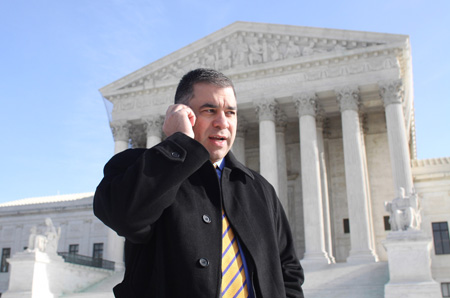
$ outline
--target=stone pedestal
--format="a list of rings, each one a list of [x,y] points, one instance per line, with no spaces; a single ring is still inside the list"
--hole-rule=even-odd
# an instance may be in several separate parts
[[[26,251],[14,254],[14,256],[7,261],[10,263],[10,278],[8,291],[2,294],[2,298],[54,298],[59,297],[84,290],[110,276],[114,271],[104,269],[73,264],[64,262],[63,258],[54,253],[47,253],[36,250],[34,251]]]
[[[435,298],[442,297],[439,283],[433,280],[431,273],[431,261],[430,252],[432,245],[432,240],[419,230],[410,230],[406,231],[397,231],[389,233],[383,244],[387,251],[388,256],[390,280],[385,287],[385,298],[396,298],[400,297],[411,298]]]
[[[11,266],[10,278],[8,291],[2,295],[2,297],[11,298],[52,298],[57,297],[61,294],[56,278],[64,265],[63,259],[59,256],[55,254],[49,254],[38,251],[32,252],[22,252],[15,254],[12,258],[8,260]]]

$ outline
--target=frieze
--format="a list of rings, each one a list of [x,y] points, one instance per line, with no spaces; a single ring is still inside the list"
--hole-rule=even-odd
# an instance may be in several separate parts
[[[327,53],[340,52],[362,48],[366,48],[383,44],[380,42],[361,42],[342,40],[327,38],[315,38],[290,35],[272,34],[239,31],[218,41],[204,47],[187,56],[179,59],[173,63],[157,70],[124,86],[120,89],[134,88],[142,85],[148,88],[156,87],[157,83],[173,81],[177,81],[188,71],[194,68],[201,67],[214,68],[220,71],[226,71],[232,69],[239,69],[254,65],[296,58],[304,56],[310,56]],[[147,70],[151,71],[151,64]]]

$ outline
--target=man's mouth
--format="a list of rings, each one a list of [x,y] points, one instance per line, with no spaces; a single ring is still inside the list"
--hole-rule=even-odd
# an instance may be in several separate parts
[[[215,140],[217,140],[221,141],[226,140],[226,137],[220,136],[210,136],[210,139]]]

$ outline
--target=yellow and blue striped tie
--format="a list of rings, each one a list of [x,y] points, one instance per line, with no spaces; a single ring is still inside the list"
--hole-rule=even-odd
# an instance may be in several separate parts
[[[247,283],[245,273],[243,262],[241,257],[238,243],[226,216],[222,210],[222,289],[222,298],[247,298],[249,294],[248,293]]]

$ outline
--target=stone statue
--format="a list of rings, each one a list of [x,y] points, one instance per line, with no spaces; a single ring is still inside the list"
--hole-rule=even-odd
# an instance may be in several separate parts
[[[311,55],[315,52],[314,48],[315,46],[315,42],[311,41],[308,46],[304,47],[302,53],[304,56]]]
[[[286,51],[285,58],[290,58],[297,57],[301,55],[301,50],[299,46],[294,43],[295,42],[291,40],[290,42],[289,40]]]
[[[279,46],[279,42],[280,41],[276,40],[267,45],[268,49],[270,52],[270,56],[272,61],[276,61],[280,59],[281,59],[281,55],[280,55],[278,47]]]
[[[216,69],[221,70],[227,69],[231,68],[232,58],[232,54],[231,50],[227,48],[226,44],[222,44],[220,50],[217,55],[218,57],[215,64]]]
[[[420,208],[418,199],[417,195],[414,190],[410,193],[408,197],[405,194],[405,189],[400,187],[398,195],[392,202],[385,202],[385,210],[390,213],[390,217],[389,221],[391,226],[391,231],[405,231],[410,229],[414,229],[416,230],[420,229],[421,218],[420,213]]]
[[[45,252],[49,253],[53,253],[56,254],[57,252],[58,244],[61,232],[61,228],[56,229],[52,222],[51,218],[46,218],[45,221],[47,227],[46,230],[45,234],[47,241]]]
[[[45,231],[41,234],[37,234],[37,227],[33,226],[30,230],[30,234],[29,238],[27,251],[31,252],[36,251],[44,252],[52,254],[56,254],[57,252],[58,243],[60,236],[61,232],[61,228],[56,229],[51,219],[46,217],[45,221],[46,227]]]
[[[234,65],[247,65],[247,61],[249,52],[249,48],[243,37],[244,36],[239,35],[237,39],[237,43],[235,49],[235,51],[233,57],[234,61]]]
[[[251,42],[249,45],[250,52],[248,58],[249,56],[249,60],[248,61],[250,65],[252,65],[256,63],[260,63],[263,62],[263,48],[259,43],[256,37],[251,40]]]

